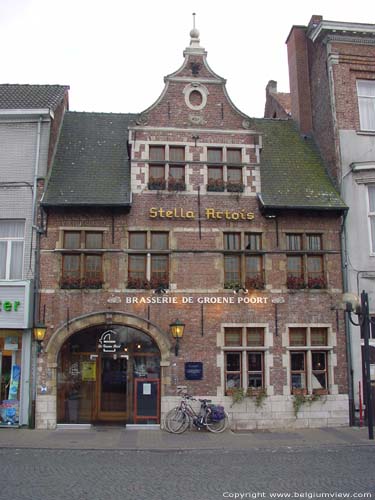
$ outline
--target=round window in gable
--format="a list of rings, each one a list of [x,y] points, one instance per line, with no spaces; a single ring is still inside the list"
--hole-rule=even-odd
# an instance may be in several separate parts
[[[197,107],[201,106],[201,105],[203,101],[203,97],[201,93],[197,90],[193,90],[190,94],[189,97],[189,101],[192,106]]]
[[[206,106],[207,102],[207,97],[209,93],[207,88],[198,82],[193,83],[188,85],[183,89],[183,93],[185,97],[185,102],[189,109],[196,111],[202,110]]]

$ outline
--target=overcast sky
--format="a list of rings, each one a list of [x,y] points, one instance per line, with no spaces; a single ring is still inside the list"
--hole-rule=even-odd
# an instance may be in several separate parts
[[[65,84],[70,85],[70,109],[81,111],[120,112],[139,112],[151,105],[161,93],[164,85],[163,77],[179,68],[183,61],[183,51],[190,43],[189,33],[192,27],[192,12],[197,12],[196,25],[200,32],[201,45],[208,51],[208,63],[215,72],[226,79],[228,92],[235,105],[250,116],[263,116],[266,83],[271,79],[277,80],[279,91],[289,91],[287,56],[285,41],[292,25],[307,25],[312,14],[320,14],[327,20],[375,23],[374,0],[317,0],[313,1],[269,0],[258,1],[246,0],[194,0],[190,2],[175,0],[0,0],[0,44],[1,48],[0,83]]]

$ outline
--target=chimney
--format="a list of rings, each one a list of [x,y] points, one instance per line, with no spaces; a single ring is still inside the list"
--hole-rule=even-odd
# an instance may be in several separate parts
[[[292,117],[298,124],[301,134],[306,135],[310,135],[312,131],[312,120],[311,101],[308,58],[306,32],[307,28],[302,26],[293,26],[289,34],[287,42],[290,87],[291,99],[291,111]],[[317,16],[313,16],[312,20]]]

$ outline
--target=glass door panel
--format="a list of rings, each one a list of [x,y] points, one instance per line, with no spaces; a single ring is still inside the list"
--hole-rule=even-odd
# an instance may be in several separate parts
[[[128,360],[124,357],[117,357],[117,355],[105,354],[103,353],[100,360],[100,376],[99,399],[99,419],[112,420],[120,420],[125,418],[127,409],[127,368]]]

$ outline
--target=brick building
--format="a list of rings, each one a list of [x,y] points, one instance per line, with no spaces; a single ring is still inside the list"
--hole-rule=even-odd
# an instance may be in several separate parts
[[[287,39],[292,118],[296,121],[301,133],[313,137],[318,147],[330,176],[340,192],[342,198],[350,209],[344,221],[342,240],[344,283],[345,291],[359,296],[363,289],[369,293],[370,315],[375,315],[375,268],[374,264],[375,246],[374,226],[373,222],[375,193],[375,64],[375,25],[350,22],[326,21],[320,16],[313,15],[308,26],[293,26]],[[360,329],[347,322],[347,330],[350,341],[351,361],[349,388],[352,421],[354,417],[354,409],[359,409],[360,396],[364,401],[364,371],[361,352],[364,342],[360,335]],[[371,379],[375,382],[375,329],[371,330],[370,344]]]
[[[309,138],[302,139],[292,120],[252,119],[237,109],[228,96],[224,80],[210,69],[197,32],[194,28],[181,68],[165,78],[165,87],[157,102],[138,115],[67,112],[42,203],[48,221],[41,243],[41,271],[40,310],[48,330],[38,362],[36,421],[38,428],[54,428],[56,424],[110,422],[158,424],[164,413],[177,403],[179,389],[223,403],[230,415],[232,428],[241,429],[300,426],[344,425],[348,423],[346,346],[343,318],[335,309],[341,295],[340,226],[345,207],[327,175],[315,146]],[[186,326],[178,342],[170,336],[170,325],[178,320]],[[293,404],[298,398],[305,404],[296,417]],[[249,395],[231,407],[234,397]]]

